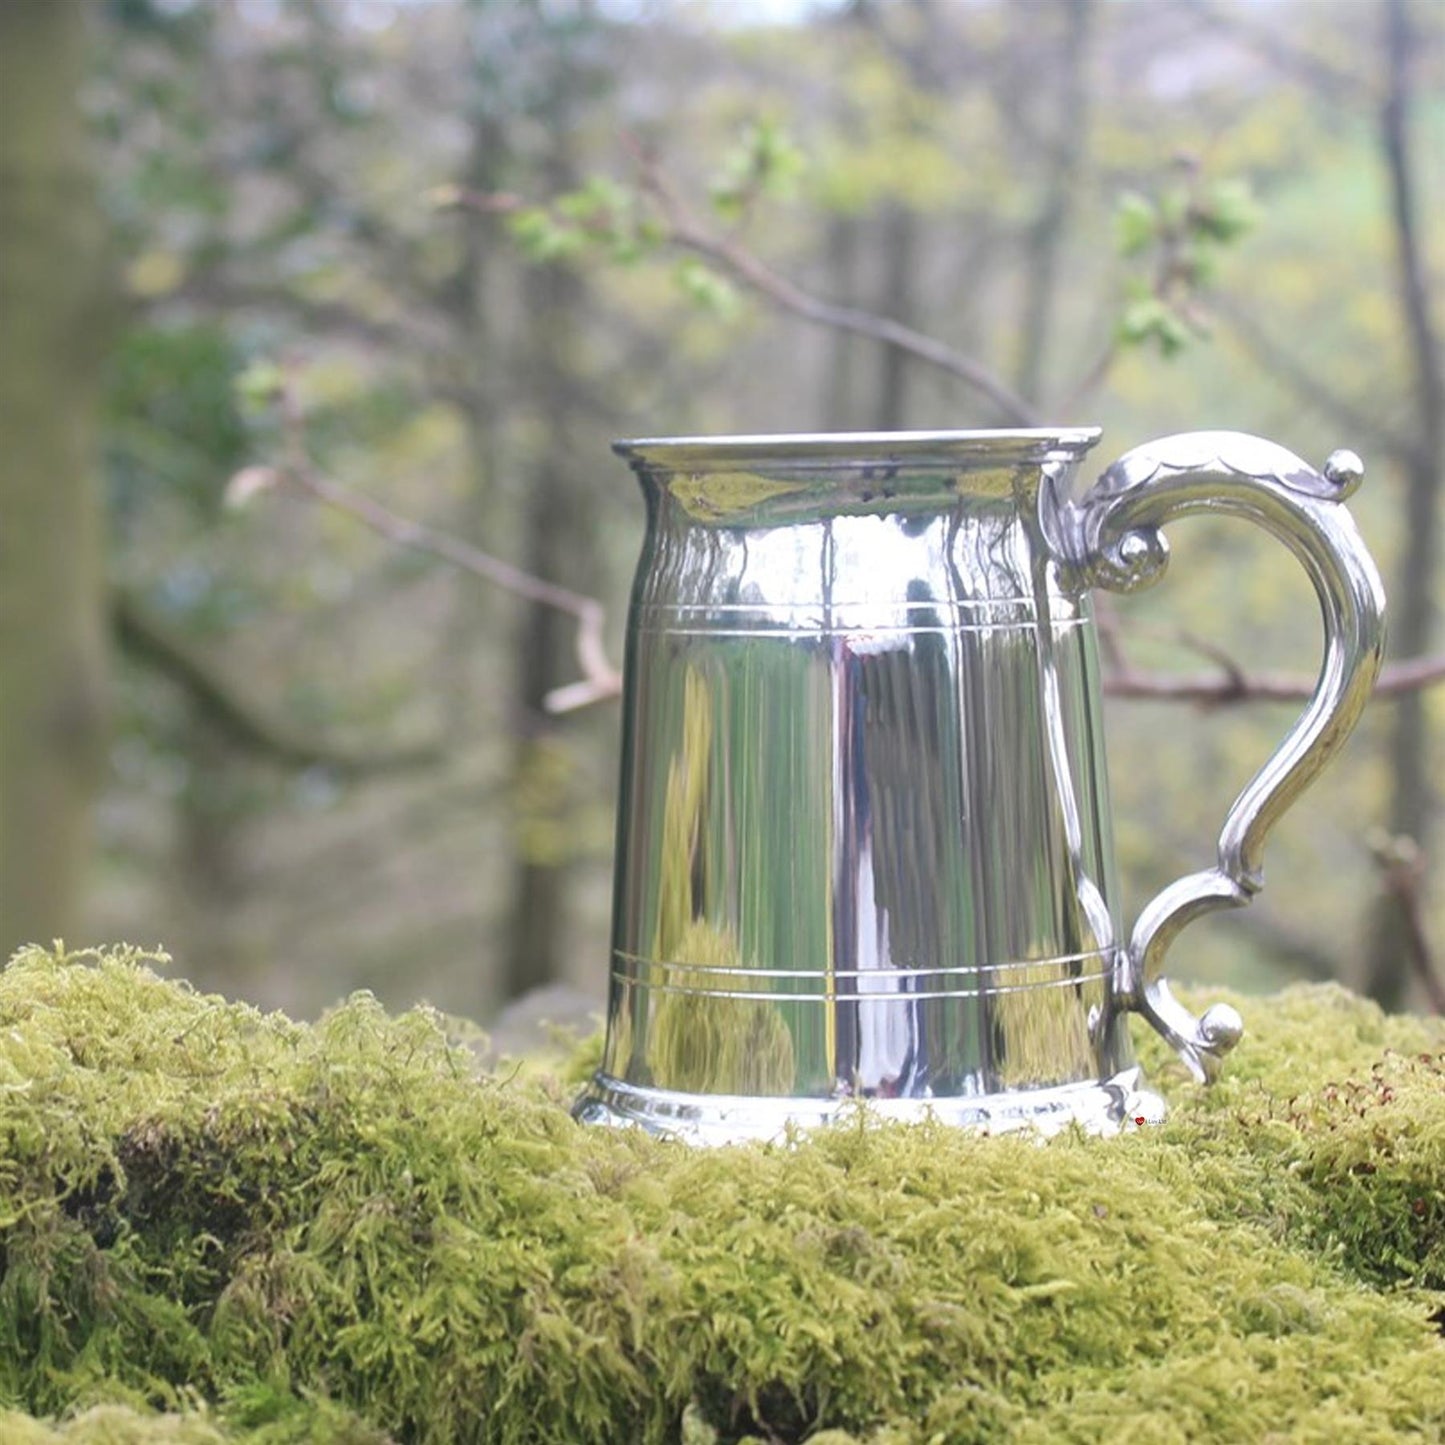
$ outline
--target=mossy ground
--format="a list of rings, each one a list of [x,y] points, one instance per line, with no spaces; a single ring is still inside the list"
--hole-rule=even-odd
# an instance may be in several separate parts
[[[0,974],[0,1434],[4,1442],[331,1442],[663,1442],[800,1441],[902,1445],[960,1441],[1351,1441],[1445,1438],[1445,1029],[1380,1012],[1337,988],[1297,989],[1267,1000],[1236,999],[1250,1029],[1221,1086],[1199,1091],[1151,1047],[1151,1075],[1173,1098],[1169,1122],[1112,1140],[983,1138],[938,1127],[881,1127],[864,1116],[789,1147],[694,1151],[627,1132],[581,1130],[565,1113],[576,1081],[535,1071],[484,1077],[428,1011],[392,1018],[359,996],[313,1027],[192,992],[126,952],[70,959],[30,950]]]

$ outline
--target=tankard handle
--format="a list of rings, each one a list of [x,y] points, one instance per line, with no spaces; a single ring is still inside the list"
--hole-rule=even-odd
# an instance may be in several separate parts
[[[1262,853],[1269,830],[1330,759],[1353,729],[1378,675],[1384,644],[1384,598],[1379,573],[1343,502],[1364,478],[1361,460],[1350,451],[1335,451],[1320,472],[1277,444],[1239,432],[1196,432],[1169,437],[1133,449],[1108,468],[1082,500],[1062,507],[1059,543],[1066,568],[1081,585],[1130,592],[1159,580],[1170,554],[1161,528],[1178,517],[1199,513],[1243,516],[1282,541],[1302,564],[1315,588],[1324,618],[1325,653],[1319,679],[1307,706],[1282,743],[1234,801],[1220,834],[1217,866],[1179,879],[1156,896],[1140,914],[1129,942],[1124,1002],[1140,1011],[1171,1042],[1196,1078],[1207,1082],[1242,1034],[1242,1021],[1229,1005],[1214,1005],[1198,1019],[1172,995],[1160,969],[1166,951],[1186,924],[1210,910],[1245,906],[1263,886]]]

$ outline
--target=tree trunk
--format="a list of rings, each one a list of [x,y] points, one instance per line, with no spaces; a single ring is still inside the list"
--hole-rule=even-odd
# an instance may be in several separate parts
[[[1439,567],[1440,531],[1441,455],[1445,445],[1445,392],[1439,342],[1433,329],[1425,258],[1421,251],[1410,134],[1412,30],[1406,0],[1390,0],[1386,10],[1387,88],[1381,120],[1381,137],[1389,183],[1395,239],[1401,317],[1410,346],[1415,397],[1414,443],[1407,469],[1405,507],[1405,549],[1392,595],[1392,652],[1403,658],[1422,656],[1430,649],[1435,619],[1434,595]],[[1429,834],[1436,804],[1425,694],[1416,690],[1398,699],[1391,749],[1390,830],[1411,839],[1428,858]],[[1387,1007],[1402,1007],[1409,989],[1411,935],[1398,901],[1387,894],[1380,902],[1366,985],[1370,995]]]
[[[498,269],[518,266],[496,217],[470,214],[465,219],[465,250],[454,289],[457,345],[464,362],[468,472],[467,489],[455,516],[454,529],[460,537],[487,551],[497,549],[497,482],[503,467],[506,376],[499,355],[498,335],[502,328],[493,317]],[[494,626],[500,610],[497,594],[470,578],[461,578],[439,661],[438,691],[444,702],[447,732],[452,739],[465,739],[475,728],[479,686],[486,682],[476,662],[479,642]],[[499,116],[480,108],[473,125],[471,148],[460,182],[467,189],[481,195],[502,189],[509,160],[509,138]]]
[[[99,779],[105,740],[102,524],[93,460],[103,290],[99,282],[102,237],[87,160],[87,144],[76,99],[84,68],[86,44],[81,0],[6,0],[0,7],[0,408],[0,840],[0,957],[28,940],[46,941],[74,931],[88,850],[92,801]]]
[[[1089,98],[1088,72],[1093,24],[1093,0],[1065,0],[1066,30],[1063,52],[1063,73],[1057,90],[1058,108],[1051,136],[1043,205],[1028,234],[1024,250],[1026,289],[1021,325],[1017,391],[1035,405],[1043,401],[1047,348],[1053,329],[1059,266],[1067,239],[1087,143]]]
[[[888,204],[883,216],[884,277],[877,313],[910,327],[916,324],[915,272],[918,261],[918,216],[906,203],[895,202]],[[904,428],[907,411],[910,357],[895,346],[885,346],[881,352],[878,391],[874,407],[874,425],[879,431]]]
[[[857,349],[854,337],[838,331],[829,337],[829,351],[823,394],[824,429],[831,431],[861,430],[856,423],[854,392]],[[854,305],[859,246],[859,221],[852,214],[838,214],[829,219],[825,244],[827,295],[838,304]]]
[[[529,605],[517,636],[517,683],[519,717],[513,761],[513,790],[518,819],[505,980],[508,999],[556,980],[561,972],[561,946],[566,933],[570,851],[566,839],[569,798],[568,757],[555,722],[546,715],[542,701],[549,690],[575,678],[575,619],[552,608]],[[586,490],[575,483],[579,447],[575,439],[576,384],[569,363],[577,342],[583,283],[564,263],[529,271],[526,284],[532,358],[529,380],[539,413],[545,418],[545,439],[527,485],[523,565],[529,573],[588,591],[587,555],[595,510]]]

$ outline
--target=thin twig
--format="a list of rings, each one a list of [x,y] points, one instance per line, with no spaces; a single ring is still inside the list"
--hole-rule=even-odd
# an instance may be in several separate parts
[[[182,687],[205,716],[236,745],[292,768],[323,767],[346,776],[368,776],[432,766],[443,758],[442,748],[435,744],[367,751],[308,733],[256,703],[201,646],[134,595],[114,588],[110,597],[111,620],[117,641],[131,658],[153,668]]]
[[[1249,687],[1249,679],[1241,664],[1223,648],[1185,629],[1179,629],[1175,635],[1181,645],[1217,664],[1229,685],[1242,694]]]
[[[1161,674],[1134,667],[1123,648],[1124,628],[1111,596],[1102,593],[1095,600],[1095,621],[1105,668],[1103,687],[1108,695],[1198,703],[1209,706],[1252,701],[1305,701],[1313,695],[1318,680],[1302,674],[1274,673],[1251,674],[1225,649],[1185,629],[1153,627],[1135,622],[1129,629],[1133,634],[1163,638],[1207,658],[1219,665],[1220,675]],[[1372,695],[1387,698],[1426,689],[1445,680],[1445,654],[1415,658],[1386,665],[1379,675]]]
[[[621,694],[621,675],[607,657],[604,636],[607,612],[599,600],[537,577],[454,537],[398,515],[380,503],[328,477],[311,463],[306,447],[305,422],[294,388],[286,381],[277,394],[286,436],[286,464],[267,470],[272,481],[290,486],[350,515],[394,543],[441,558],[524,599],[568,613],[576,619],[575,655],[584,680],[549,691],[543,705],[552,713],[566,712]]]
[[[571,614],[577,621],[575,654],[585,680],[550,691],[543,701],[550,713],[566,712],[621,693],[621,676],[607,658],[604,641],[605,609],[600,601],[534,576],[463,541],[401,517],[374,500],[351,490],[309,466],[288,468],[281,478],[287,483],[358,519],[373,531],[402,546],[435,555],[522,598]]]
[[[1294,44],[1292,38],[1263,24],[1249,22],[1237,6],[1225,11],[1206,0],[1183,0],[1184,9],[1210,28],[1236,39],[1286,74],[1294,75],[1327,96],[1333,104],[1370,99],[1370,90],[1355,73],[1344,70],[1326,58]]]
[[[1071,390],[1050,409],[1052,414],[1064,420],[1076,415],[1085,402],[1089,401],[1104,383],[1119,357],[1120,349],[1117,339],[1111,338],[1101,351],[1097,358]]]
[[[1211,314],[1226,327],[1270,376],[1279,378],[1310,407],[1400,461],[1409,462],[1413,455],[1413,444],[1382,420],[1375,410],[1342,394],[1303,365],[1294,351],[1273,341],[1259,324],[1248,305],[1240,304],[1225,296],[1215,295],[1211,300]]]
[[[583,680],[552,690],[544,703],[553,714],[573,711],[621,695],[622,677],[606,656],[603,638],[606,615],[602,602],[538,578],[457,539],[401,517],[379,503],[328,478],[302,459],[285,468],[247,468],[231,484],[241,493],[276,484],[290,484],[330,506],[347,513],[395,543],[434,555],[524,598],[564,611],[578,619],[576,653]],[[1223,651],[1190,636],[1182,641],[1220,662],[1220,675],[1161,674],[1133,667],[1124,654],[1118,617],[1100,601],[1097,617],[1101,648],[1107,663],[1102,689],[1110,696],[1219,706],[1257,701],[1305,701],[1313,695],[1318,680],[1301,674],[1246,672]],[[1373,691],[1378,698],[1395,697],[1445,682],[1445,655],[1433,655],[1385,665]]]
[[[419,310],[402,310],[390,315],[373,315],[345,301],[315,299],[278,284],[266,284],[235,278],[218,271],[200,272],[148,305],[173,306],[177,303],[226,314],[240,310],[281,311],[297,318],[310,334],[334,334],[370,345],[403,350],[428,358],[445,354],[448,348],[444,331]]]
[[[238,499],[277,483],[286,483],[351,516],[397,544],[435,555],[525,599],[569,613],[577,620],[576,655],[583,679],[548,692],[543,704],[553,713],[572,711],[621,695],[622,676],[607,657],[603,636],[606,614],[602,602],[535,576],[458,539],[397,515],[381,504],[328,477],[311,463],[306,444],[305,423],[294,386],[284,381],[277,396],[284,428],[287,461],[283,467],[251,467],[238,474],[229,488]],[[815,323],[887,341],[967,380],[1020,421],[1035,420],[1029,406],[972,359],[888,319],[818,301],[772,271],[734,240],[709,234],[674,193],[657,167],[643,158],[643,187],[663,210],[670,224],[669,241],[708,255],[781,306]],[[1100,600],[1098,617],[1100,639],[1107,665],[1102,687],[1109,696],[1193,703],[1212,706],[1257,701],[1304,701],[1313,695],[1318,679],[1297,674],[1248,674],[1223,651],[1186,635],[1185,644],[1219,662],[1223,675],[1165,675],[1134,668],[1125,656],[1118,616]],[[1445,681],[1445,655],[1419,657],[1384,667],[1377,681],[1375,696],[1398,697]],[[448,202],[489,213],[517,209],[519,198],[448,190]],[[1112,348],[1095,369],[1101,376],[1113,358]]]
[[[993,401],[1011,422],[1032,426],[1041,422],[1034,408],[977,360],[899,322],[869,312],[824,301],[774,271],[733,237],[719,235],[708,229],[679,196],[654,160],[638,151],[640,189],[654,200],[667,224],[669,242],[712,260],[736,279],[785,310],[810,323],[863,336],[897,348],[960,379]]]
[[[1101,654],[1109,674],[1122,674],[1130,671],[1130,664],[1125,650],[1122,632],[1122,624],[1114,598],[1105,593],[1097,596],[1095,600],[1095,621]]]
[[[1245,673],[1232,666],[1222,675],[1158,674],[1129,667],[1117,668],[1105,674],[1102,687],[1109,696],[1194,703],[1211,706],[1260,701],[1300,702],[1312,697],[1318,680],[1301,674],[1267,673]],[[1445,682],[1445,655],[1433,655],[1386,665],[1380,673],[1373,693],[1376,698],[1397,697]]]
[[[1399,905],[1411,967],[1422,985],[1435,1013],[1445,1016],[1445,983],[1437,969],[1426,925],[1422,890],[1427,871],[1423,852],[1412,838],[1391,836],[1378,829],[1369,841],[1370,850],[1381,873],[1386,891]]]
[[[889,345],[960,379],[993,402],[1008,421],[1027,427],[1042,424],[1037,410],[976,359],[902,323],[860,309],[830,303],[812,295],[772,269],[742,244],[739,235],[714,233],[682,199],[655,161],[638,147],[633,147],[639,170],[639,190],[652,201],[664,224],[663,243],[706,257],[736,281],[763,296],[779,308],[811,324],[859,335]],[[523,209],[522,200],[509,194],[485,194],[449,187],[439,199],[486,215]]]

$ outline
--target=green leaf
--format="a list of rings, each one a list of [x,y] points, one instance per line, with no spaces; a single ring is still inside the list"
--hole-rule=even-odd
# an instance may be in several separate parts
[[[1171,309],[1165,308],[1164,314],[1161,318],[1156,329],[1156,334],[1161,353],[1167,358],[1172,357],[1185,349],[1191,339],[1191,331],[1182,318]]]
[[[1193,228],[1199,233],[1222,244],[1232,243],[1253,228],[1261,217],[1261,208],[1254,198],[1247,181],[1236,178],[1222,181],[1209,188],[1201,202],[1197,203],[1191,219]]]
[[[736,315],[739,308],[739,299],[735,288],[729,281],[695,257],[688,257],[679,262],[674,271],[674,277],[681,290],[702,309],[726,319]]]
[[[1118,341],[1124,346],[1138,346],[1152,341],[1157,344],[1162,355],[1172,358],[1188,344],[1191,334],[1186,322],[1165,302],[1152,295],[1132,299],[1122,310],[1117,328]]]
[[[1137,345],[1147,340],[1155,332],[1164,309],[1163,303],[1151,295],[1128,302],[1121,313],[1117,328],[1118,339],[1124,344]]]
[[[1114,219],[1115,243],[1120,256],[1130,257],[1141,254],[1153,244],[1158,234],[1158,216],[1154,206],[1147,198],[1136,192],[1128,192],[1121,196],[1116,207]]]
[[[242,406],[249,410],[261,410],[273,404],[279,397],[284,387],[285,377],[281,367],[272,360],[263,359],[251,363],[236,376],[234,386],[237,399]]]
[[[739,143],[726,156],[709,189],[714,209],[726,219],[737,219],[751,198],[761,194],[779,196],[791,194],[805,167],[805,154],[792,140],[783,126],[775,118],[763,118],[753,123],[745,130]]]
[[[576,253],[585,246],[585,236],[574,227],[560,225],[548,211],[542,208],[529,208],[516,213],[509,218],[508,226],[513,238],[529,260],[540,263],[551,262]]]
[[[615,225],[630,214],[633,207],[633,195],[610,178],[598,175],[590,178],[582,187],[558,198],[554,205],[555,212],[566,218],[605,228]]]
[[[1206,287],[1215,280],[1218,272],[1217,252],[1214,248],[1203,245],[1195,245],[1187,248],[1191,284],[1197,288]]]

